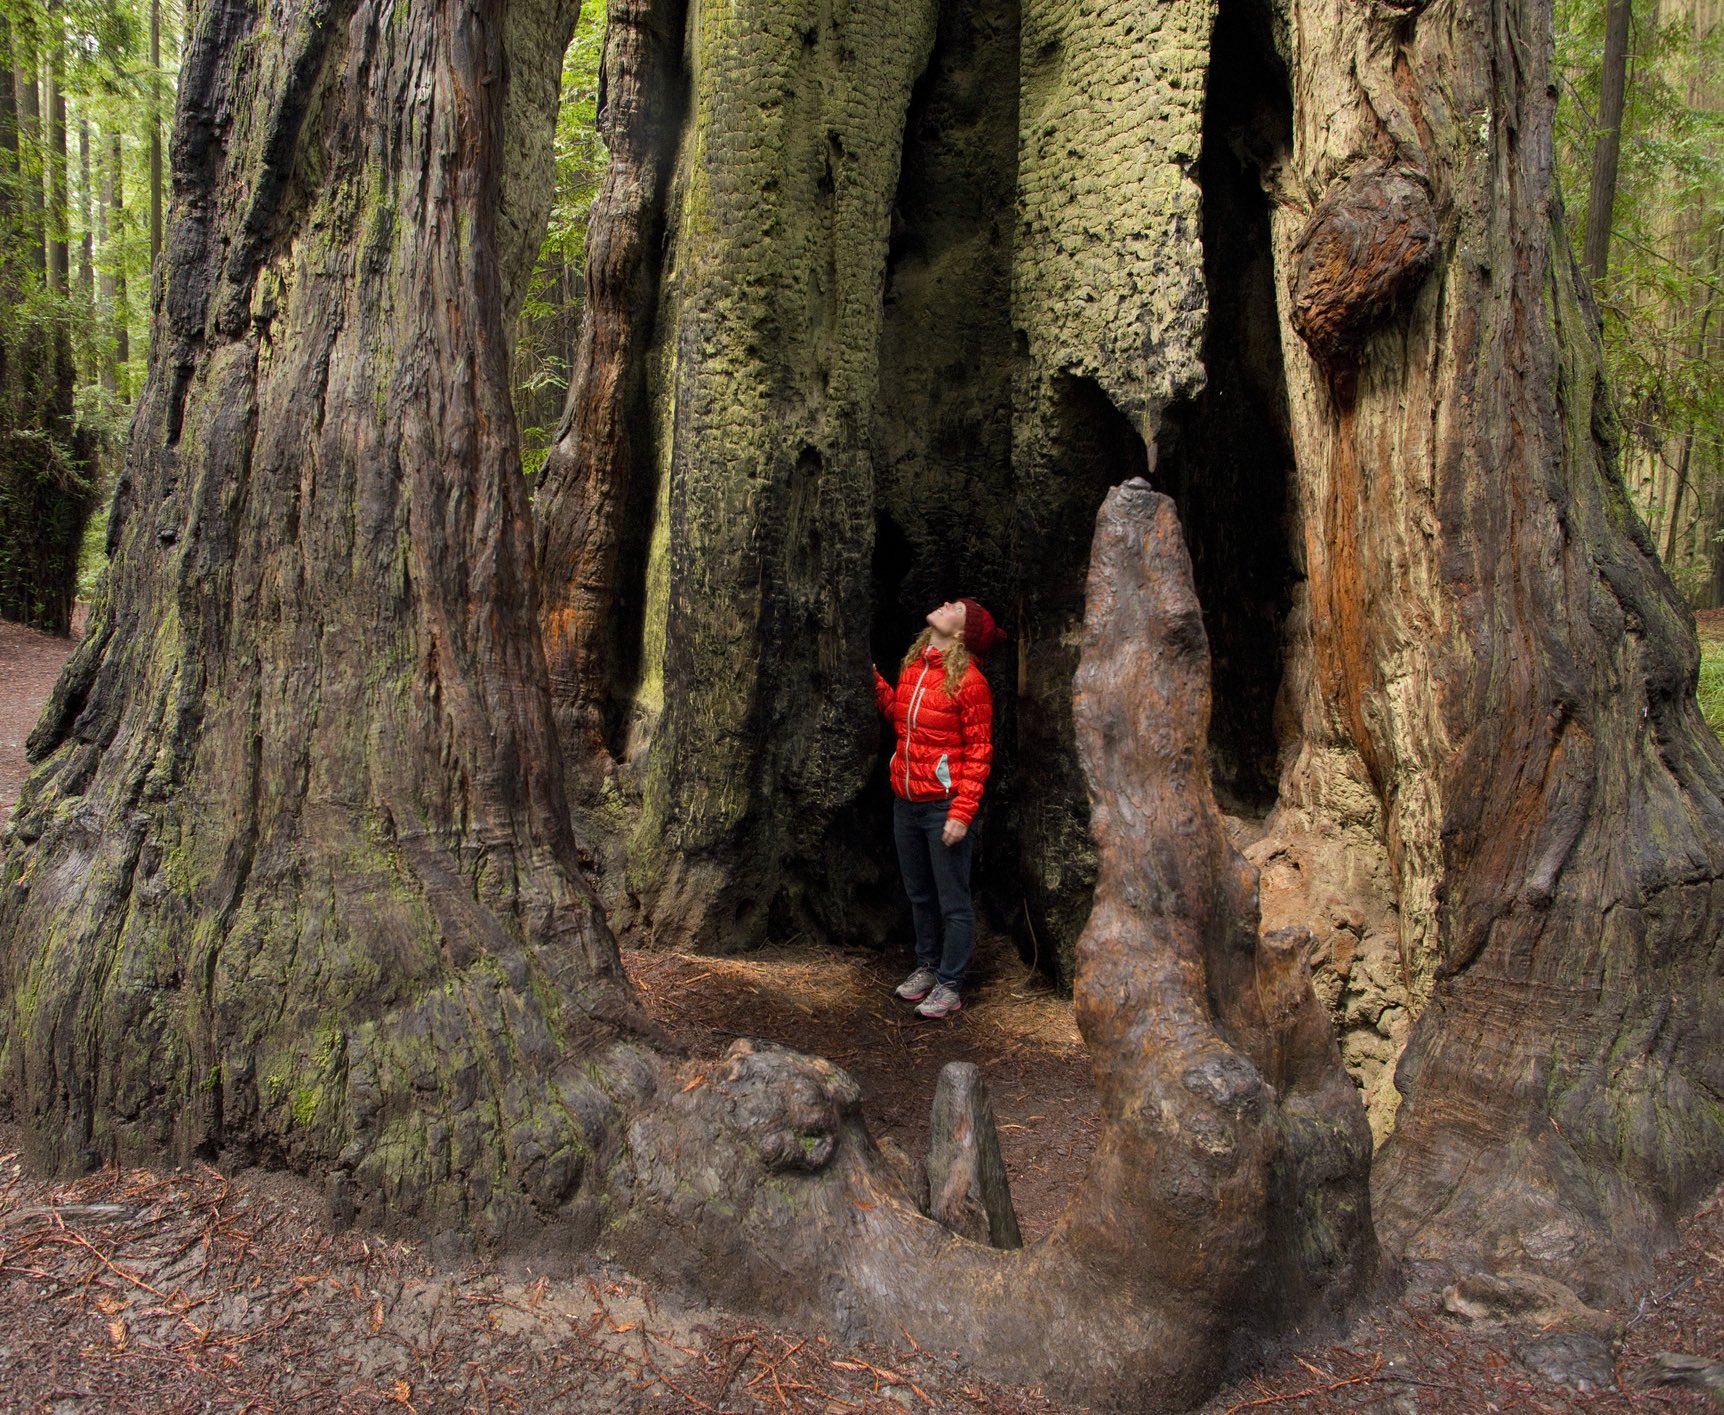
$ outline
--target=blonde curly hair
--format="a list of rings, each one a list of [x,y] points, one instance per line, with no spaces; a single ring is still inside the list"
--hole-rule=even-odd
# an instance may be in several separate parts
[[[945,670],[944,688],[947,695],[955,698],[959,687],[971,662],[971,656],[960,637],[942,653]],[[920,660],[932,637],[933,628],[925,628],[912,644],[902,660],[901,669],[911,667]]]

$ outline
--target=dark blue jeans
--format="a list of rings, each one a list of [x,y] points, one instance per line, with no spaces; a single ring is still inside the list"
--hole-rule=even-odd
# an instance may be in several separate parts
[[[970,888],[972,837],[969,833],[954,846],[947,847],[941,838],[949,810],[947,801],[911,802],[894,796],[894,836],[905,889],[912,908],[917,965],[934,970],[941,982],[960,988],[973,951],[975,927]]]

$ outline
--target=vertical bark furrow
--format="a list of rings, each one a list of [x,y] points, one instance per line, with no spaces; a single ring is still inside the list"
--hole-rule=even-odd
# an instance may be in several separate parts
[[[536,554],[544,598],[541,623],[562,745],[575,800],[589,805],[608,761],[630,755],[629,734],[645,617],[646,565],[659,479],[659,459],[647,397],[646,365],[655,334],[666,189],[686,99],[681,71],[685,3],[662,0],[626,0],[607,10],[604,129],[611,145],[611,163],[589,224],[585,306],[566,410],[537,489]]]

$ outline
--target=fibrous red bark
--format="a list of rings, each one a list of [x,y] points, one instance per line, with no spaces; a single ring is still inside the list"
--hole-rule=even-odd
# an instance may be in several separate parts
[[[1500,0],[1478,9],[1435,4],[1411,19],[1337,1],[1298,7],[1287,40],[1294,101],[1293,147],[1277,177],[1276,259],[1292,291],[1336,177],[1393,152],[1396,165],[1427,180],[1435,263],[1398,322],[1309,358],[1286,329],[1304,571],[1287,697],[1300,728],[1261,855],[1289,846],[1308,866],[1297,918],[1347,920],[1350,951],[1366,911],[1338,869],[1314,889],[1326,853],[1356,882],[1373,852],[1386,863],[1399,986],[1377,1003],[1420,1014],[1396,1077],[1403,1104],[1374,1176],[1379,1222],[1396,1249],[1490,1270],[1529,1269],[1605,1306],[1624,1297],[1678,1209],[1716,1180],[1721,1147],[1719,1037],[1724,1021],[1716,939],[1724,911],[1724,763],[1694,701],[1694,631],[1620,483],[1596,331],[1565,244],[1551,158],[1550,9],[1527,0]]]
[[[651,410],[647,405],[645,360],[653,337],[666,187],[681,115],[683,4],[651,0],[624,0],[607,10],[602,119],[612,159],[589,223],[586,264],[587,297],[567,407],[536,492],[537,561],[544,592],[541,623],[560,737],[576,798],[589,798],[612,757],[625,755],[629,696],[637,674],[648,536],[657,495]]]
[[[547,156],[558,59],[574,21],[573,4],[520,5],[491,17],[465,5],[263,6],[219,0],[194,12],[174,146],[176,194],[151,366],[114,512],[115,555],[104,598],[30,745],[39,764],[12,822],[0,919],[0,1066],[7,1112],[27,1126],[39,1162],[217,1154],[286,1164],[324,1177],[339,1211],[501,1237],[566,1215],[614,1106],[596,1058],[635,1026],[614,946],[575,863],[534,616],[526,511],[507,381],[508,280],[529,265],[549,193],[517,178]],[[505,126],[511,95],[538,86],[538,122]]]
[[[1256,875],[1230,848],[1206,770],[1209,645],[1174,507],[1138,482],[1111,492],[1095,532],[1072,724],[1089,788],[1100,881],[1077,954],[1077,1010],[1095,1059],[1106,1132],[1054,1233],[1018,1255],[966,1242],[924,1218],[866,1136],[853,1083],[828,1062],[741,1044],[718,1064],[679,1062],[647,1037],[577,860],[565,807],[507,387],[505,316],[531,253],[551,68],[574,17],[565,4],[289,6],[215,0],[196,13],[175,150],[179,189],[150,381],[129,455],[110,590],[33,743],[41,763],[11,828],[0,907],[3,1102],[42,1162],[211,1154],[281,1162],[325,1176],[336,1212],[509,1242],[530,1230],[587,1244],[602,1224],[630,1261],[757,1310],[960,1347],[992,1370],[1035,1378],[1085,1354],[1080,1396],[1146,1407],[1201,1394],[1241,1321],[1267,1325],[1342,1304],[1373,1270],[1361,1113],[1303,975],[1303,918],[1259,926]],[[1426,1009],[1401,1072],[1408,1099],[1382,1169],[1378,1209],[1405,1250],[1493,1267],[1531,1265],[1607,1298],[1662,1220],[1717,1172],[1724,769],[1692,703],[1693,642],[1612,475],[1594,342],[1569,268],[1550,264],[1549,94],[1511,35],[1546,35],[1533,0],[1406,16],[1334,2],[1291,15],[1294,132],[1272,221],[1283,290],[1298,233],[1337,178],[1384,156],[1429,178],[1437,260],[1398,321],[1350,329],[1321,366],[1283,325],[1302,578],[1289,631],[1281,802],[1265,831],[1381,855],[1409,1006]],[[720,158],[760,154],[746,66],[704,75],[724,143],[684,154],[675,337],[657,374],[683,437],[667,456],[664,755],[648,760],[642,855],[667,933],[747,932],[830,863],[830,826],[866,776],[859,595],[870,508],[865,460],[894,159],[825,124],[824,89],[781,143],[758,190]],[[1031,342],[1037,475],[1059,473],[1062,436],[1083,440],[1085,477],[1122,478],[1193,369],[1203,311],[1187,176],[1136,166],[1134,192],[1180,242],[1094,302],[1090,197],[1063,165],[1097,118],[1061,44],[1087,15],[1046,6],[1035,15],[1036,189],[1015,288],[1073,301]],[[780,97],[812,48],[862,134],[904,110],[934,16],[911,5],[872,66],[849,69],[869,28],[737,30],[719,56],[767,55]],[[1194,146],[1191,92],[1170,80],[1182,153]]]
[[[573,24],[565,5],[309,6],[271,17],[246,0],[217,0],[196,13],[175,146],[178,191],[153,362],[127,464],[109,592],[32,742],[38,765],[11,826],[0,905],[0,1103],[42,1165],[197,1156],[283,1164],[323,1179],[334,1214],[447,1239],[592,1245],[600,1235],[647,1273],[686,1278],[747,1308],[890,1338],[907,1328],[1000,1372],[1061,1374],[1083,1396],[1142,1409],[1182,1404],[1208,1388],[1242,1322],[1271,1323],[1345,1300],[1372,1272],[1363,1118],[1287,941],[1257,939],[1251,873],[1228,847],[1202,765],[1209,682],[1205,641],[1171,504],[1137,486],[1115,495],[1098,544],[1080,725],[1097,801],[1103,884],[1079,992],[1108,1118],[1102,1153],[1053,1235],[1018,1255],[967,1241],[925,1217],[865,1133],[854,1085],[828,1062],[740,1043],[720,1064],[681,1062],[647,1032],[579,868],[563,801],[508,393],[503,327],[531,239],[533,183],[549,124],[510,122]]]

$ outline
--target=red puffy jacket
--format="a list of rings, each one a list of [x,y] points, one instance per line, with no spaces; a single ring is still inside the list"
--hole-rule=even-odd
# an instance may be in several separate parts
[[[875,672],[875,693],[880,712],[892,721],[898,741],[889,766],[893,791],[910,801],[950,800],[948,818],[968,826],[974,819],[992,763],[992,698],[986,679],[973,661],[966,668],[955,698],[946,693],[944,655],[930,644],[920,659],[901,670],[896,689]]]

